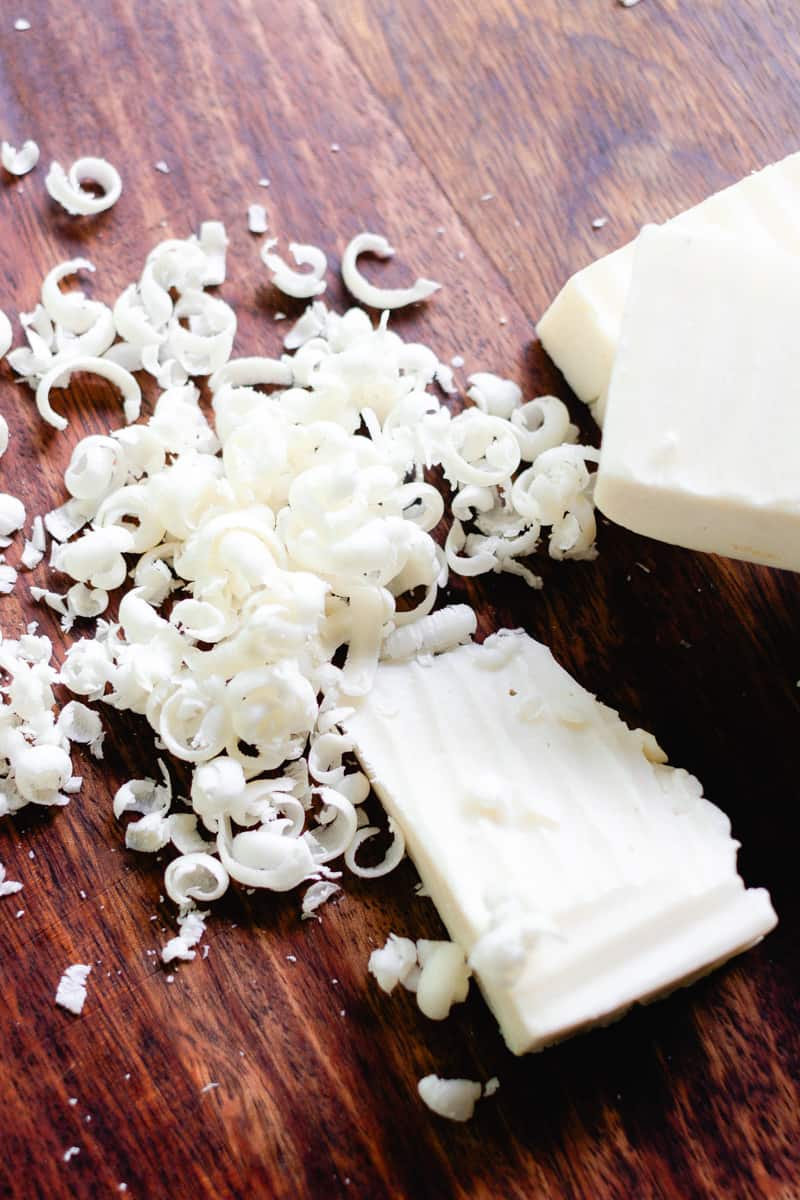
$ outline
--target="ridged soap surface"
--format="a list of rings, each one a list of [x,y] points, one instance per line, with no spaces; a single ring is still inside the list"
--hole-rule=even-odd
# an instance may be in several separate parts
[[[597,1021],[609,1020],[635,1001],[663,992],[753,943],[775,923],[766,892],[745,891],[736,870],[736,848],[727,817],[702,796],[701,784],[687,772],[662,764],[656,743],[640,730],[634,731],[557,665],[546,647],[518,631],[452,650],[430,661],[380,665],[374,691],[347,723],[359,756],[388,812],[402,828],[415,864],[453,939],[470,954],[488,933],[510,944],[525,929],[542,929],[528,948],[523,971],[513,985],[481,973],[479,980],[511,1049],[518,1053],[548,1044]]]

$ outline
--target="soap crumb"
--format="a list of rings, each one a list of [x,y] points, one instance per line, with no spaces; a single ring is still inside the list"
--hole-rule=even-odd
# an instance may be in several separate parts
[[[634,6],[639,3],[639,0],[618,0],[618,2],[622,7],[629,8]]]
[[[593,229],[598,230],[604,227],[608,222],[608,218],[604,216],[592,219],[591,225]]]
[[[14,23],[14,29],[17,31],[26,31],[31,29],[31,24],[26,18],[18,18]]]
[[[493,193],[489,192],[485,192],[480,198],[481,202],[486,202],[490,201],[495,198]]]
[[[158,160],[154,165],[155,169],[160,172],[164,174],[170,174],[170,168],[167,163],[163,160]]]
[[[450,360],[452,367],[456,368],[460,368],[464,366],[464,358],[460,355],[454,355]]]
[[[263,234],[267,232],[268,225],[266,209],[260,204],[251,204],[248,208],[247,218],[248,228],[249,232],[255,234]]]
[[[92,969],[90,965],[77,963],[66,968],[59,981],[55,997],[55,1003],[76,1016],[81,1014],[87,995],[86,981]]]
[[[80,1148],[76,1146],[71,1146],[64,1152],[63,1157],[63,1161],[66,1163],[70,1162],[71,1159],[76,1156],[80,1153]]]
[[[261,177],[258,182],[259,186],[263,188],[268,188],[270,185],[270,180],[265,177]]]
[[[330,144],[330,148],[332,152],[336,153],[340,151],[340,145],[336,142]]]
[[[484,1097],[490,1097],[496,1093],[500,1086],[499,1080],[496,1076],[492,1076],[485,1084],[483,1093]]]

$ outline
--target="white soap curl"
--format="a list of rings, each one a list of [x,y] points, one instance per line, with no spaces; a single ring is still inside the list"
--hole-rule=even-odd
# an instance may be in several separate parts
[[[451,605],[392,632],[383,642],[381,657],[389,660],[400,661],[420,655],[441,653],[469,641],[477,628],[477,619],[474,611],[469,605]]]
[[[561,400],[554,396],[544,395],[528,402],[515,409],[511,414],[510,419],[519,443],[522,459],[531,463],[542,453],[566,442],[570,443],[576,440],[578,432],[577,427],[571,424],[567,407]]]
[[[323,251],[317,247],[310,245],[293,243],[289,244],[289,250],[297,266],[307,266],[311,269],[307,272],[297,271],[288,266],[284,259],[273,251],[274,240],[270,239],[264,245],[261,252],[262,260],[270,271],[272,284],[283,293],[294,298],[307,298],[320,295],[326,290],[326,283],[323,277],[327,269],[327,259]]]
[[[89,588],[83,583],[77,583],[68,589],[66,600],[69,613],[79,618],[88,619],[94,619],[106,611],[109,603],[108,591],[101,588]]]
[[[369,283],[358,269],[357,260],[362,253],[371,253],[382,259],[392,257],[396,252],[384,236],[366,232],[357,235],[348,243],[342,256],[341,271],[345,286],[358,302],[366,306],[383,310],[391,310],[425,300],[442,287],[439,283],[419,277],[411,287],[398,289],[380,288]]]
[[[44,744],[32,745],[24,743],[11,753],[10,759],[13,769],[16,789],[25,801],[43,806],[60,805],[67,803],[61,791],[72,775],[72,767],[69,753],[60,745]]]
[[[95,711],[78,701],[70,701],[61,710],[56,725],[58,732],[72,742],[89,745],[97,757],[102,757],[102,744],[104,733],[101,718]]]
[[[141,391],[139,385],[131,373],[112,361],[89,355],[78,355],[49,369],[42,377],[36,389],[36,404],[42,418],[61,432],[68,427],[68,421],[53,410],[49,400],[52,387],[63,386],[62,379],[66,368],[71,373],[86,372],[106,379],[117,387],[122,394],[124,417],[129,423],[138,419],[141,409]]]
[[[52,163],[45,179],[45,186],[49,194],[71,215],[94,215],[111,208],[120,197],[122,189],[121,177],[115,167],[105,159],[94,157],[83,157],[75,161],[66,172],[59,162]],[[98,197],[83,189],[80,185],[87,180],[95,181],[103,190],[103,195]]]
[[[217,849],[222,863],[231,878],[248,887],[264,888],[271,891],[282,892],[292,890],[305,881],[314,877],[317,868],[310,844],[301,838],[288,837],[264,827],[232,835],[229,818],[222,816],[217,837]]]
[[[317,916],[318,909],[341,890],[340,885],[328,880],[321,880],[312,884],[304,893],[301,909],[301,919],[305,920]]]
[[[487,372],[481,372],[470,375],[467,381],[470,385],[467,394],[481,411],[509,420],[515,410],[519,408],[522,398],[522,391],[515,382]]]
[[[23,142],[22,146],[18,149],[3,140],[0,150],[0,159],[5,170],[16,176],[22,176],[34,169],[40,159],[40,151],[38,145],[34,140],[29,139]]]
[[[64,279],[82,270],[94,273],[95,268],[91,262],[84,258],[77,258],[63,262],[52,268],[43,281],[41,289],[41,306],[53,325],[53,337],[55,337],[55,327],[59,326],[70,334],[79,335],[86,333],[96,321],[100,312],[107,307],[98,302],[89,300],[80,289],[69,292],[62,292],[58,285]]]
[[[387,874],[396,868],[405,856],[405,840],[401,831],[392,818],[388,818],[388,828],[394,837],[382,861],[372,868],[359,865],[356,860],[356,854],[363,843],[381,831],[375,826],[364,826],[355,834],[345,854],[345,861],[351,872],[361,878],[377,878]]]
[[[219,898],[225,893],[229,885],[230,877],[221,862],[210,854],[203,852],[183,854],[171,862],[166,869],[164,881],[166,892],[177,905],[184,906],[195,900],[205,903],[210,903]]]

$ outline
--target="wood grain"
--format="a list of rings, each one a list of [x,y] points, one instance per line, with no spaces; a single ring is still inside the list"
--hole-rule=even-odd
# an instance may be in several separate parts
[[[0,1150],[0,1194],[25,1199],[116,1195],[123,1181],[132,1197],[455,1197],[598,1200],[800,1198],[796,823],[799,642],[797,577],[673,551],[603,524],[597,564],[545,564],[546,590],[534,596],[516,579],[453,588],[480,604],[482,629],[519,624],[550,643],[561,662],[633,722],[655,729],[674,760],[697,772],[734,823],[746,882],[770,887],[782,924],[762,946],[714,976],[609,1028],[536,1057],[513,1060],[476,995],[443,1026],[424,1021],[409,996],[380,996],[365,975],[367,952],[389,931],[436,937],[441,928],[429,905],[414,896],[411,866],[376,884],[354,882],[318,923],[300,921],[295,897],[231,897],[211,922],[209,957],[176,970],[171,985],[155,960],[173,918],[159,900],[163,865],[125,852],[109,804],[119,781],[154,770],[152,742],[142,722],[112,720],[105,763],[82,762],[84,794],[58,814],[25,812],[0,827],[0,858],[26,889],[0,905]],[[10,11],[0,19],[2,135],[15,144],[35,136],[45,161],[101,152],[120,166],[126,189],[113,212],[77,222],[56,211],[43,192],[43,172],[0,184],[0,306],[9,313],[32,308],[44,270],[68,255],[87,254],[98,265],[91,292],[108,300],[136,275],[152,242],[219,215],[232,231],[231,274],[223,293],[240,312],[239,353],[278,350],[277,307],[244,222],[248,203],[265,201],[274,233],[324,245],[333,263],[348,237],[365,226],[387,233],[403,252],[380,271],[391,284],[418,270],[447,284],[430,306],[399,319],[400,326],[468,366],[508,372],[530,393],[564,388],[532,339],[534,321],[568,272],[630,236],[644,217],[662,217],[759,164],[797,148],[799,16],[788,7],[743,0],[695,5],[649,0],[628,11],[609,0],[465,1],[371,0],[207,0],[170,6],[153,0],[24,0],[31,30],[17,34]],[[0,369],[0,403],[14,434],[0,485],[40,512],[64,495],[61,475],[75,440],[118,421],[115,400],[97,385],[74,388],[67,435],[46,432],[5,364]],[[502,1082],[465,1128],[437,1120],[417,1102],[416,1079],[430,1071]],[[94,963],[85,1015],[76,1020],[52,1005],[57,977],[70,961]],[[27,576],[0,614],[9,635],[34,615],[62,649],[59,628],[27,601]]]

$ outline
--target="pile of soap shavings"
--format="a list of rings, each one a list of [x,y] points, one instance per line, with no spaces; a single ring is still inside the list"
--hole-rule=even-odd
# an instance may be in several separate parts
[[[453,391],[452,374],[425,345],[407,342],[356,307],[339,316],[315,300],[286,337],[283,357],[230,358],[237,321],[232,307],[205,290],[225,279],[225,229],[209,221],[195,238],[164,241],[149,254],[140,278],[110,306],[58,287],[61,279],[92,266],[85,259],[62,263],[45,278],[37,308],[21,317],[28,344],[8,355],[13,367],[34,391],[41,416],[59,429],[67,423],[52,407],[50,395],[81,371],[104,376],[120,389],[127,426],[77,443],[64,478],[71,499],[44,518],[54,543],[50,566],[74,582],[65,592],[38,588],[33,594],[60,612],[65,623],[105,613],[111,591],[122,587],[118,621],[99,620],[95,635],[71,644],[60,678],[77,695],[146,717],[160,749],[192,766],[190,795],[175,798],[166,767],[160,780],[134,780],[120,788],[113,803],[131,849],[155,852],[171,844],[179,853],[166,870],[165,889],[181,910],[181,928],[168,957],[190,958],[199,935],[194,905],[221,897],[231,882],[282,892],[307,884],[305,916],[336,891],[335,859],[363,878],[382,875],[403,859],[404,843],[397,829],[382,863],[365,866],[360,848],[379,832],[362,812],[370,788],[364,773],[348,765],[352,744],[339,725],[357,700],[369,693],[379,659],[431,654],[469,639],[477,622],[464,604],[433,611],[449,576],[509,571],[540,587],[524,559],[538,549],[544,528],[552,558],[593,558],[592,447],[579,446],[565,406],[552,396],[524,403],[518,386],[488,373],[472,377],[471,406],[454,415],[432,388]],[[354,265],[363,249],[391,252],[383,238],[358,236],[344,253],[354,290],[366,284]],[[163,390],[148,421],[134,425],[141,407],[139,370],[148,370]],[[442,494],[425,476],[437,468],[449,486],[452,522],[443,547],[432,537],[446,510]],[[387,305],[415,300],[437,286],[424,279],[411,289],[378,289]],[[212,399],[213,426],[201,406],[196,377],[206,378]]]

